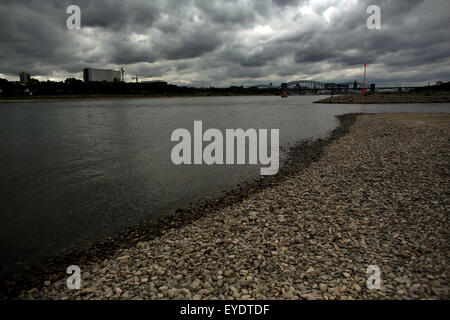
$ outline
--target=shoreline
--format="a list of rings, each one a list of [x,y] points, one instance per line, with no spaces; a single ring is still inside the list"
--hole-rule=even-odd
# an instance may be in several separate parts
[[[20,99],[0,99],[0,103],[39,102],[58,102],[77,101],[81,101],[114,100],[119,100],[142,99],[142,100],[149,99],[160,99],[183,98],[199,98],[226,97],[234,97],[257,96],[273,96],[277,97],[277,95],[265,94],[258,95],[250,94],[246,94],[238,95],[240,94],[218,95],[197,95],[194,94],[190,95],[164,95],[144,96],[140,95],[132,96],[103,96],[81,97],[75,97],[71,98],[65,97],[38,98]]]
[[[367,94],[366,96],[351,94],[331,96],[326,98],[315,101],[312,103],[323,104],[412,104],[419,103],[423,104],[440,103],[450,103],[450,93],[444,92],[435,92],[429,93],[425,92],[423,93],[403,93]],[[119,96],[98,96],[80,97],[76,96],[70,97],[37,97],[21,99],[21,98],[0,99],[0,103],[13,103],[36,102],[59,102],[82,101],[120,100],[133,100],[137,99],[141,100],[152,99],[194,98],[232,97],[279,97],[278,95],[268,94],[217,94],[189,94],[187,95],[159,95],[145,96],[141,95]],[[306,95],[310,97],[315,95]]]
[[[66,260],[70,264],[79,265],[82,271],[82,290],[67,290],[65,269],[68,265],[61,264],[59,272],[40,274],[40,282],[35,286],[26,288],[16,297],[20,299],[218,299],[258,300],[273,299],[341,299],[449,299],[448,251],[450,235],[448,225],[450,175],[449,158],[450,114],[381,114],[350,114],[339,117],[341,124],[325,139],[304,142],[293,148],[279,176],[258,179],[231,191],[223,197],[207,200],[179,211],[151,232],[144,225],[130,233],[129,238],[118,241],[109,256],[99,247],[101,256],[88,257],[93,251],[84,251],[84,260]],[[374,265],[381,269],[381,285],[378,291],[366,288],[367,268]]]
[[[173,214],[164,215],[152,218],[146,223],[127,229],[116,236],[107,238],[90,246],[73,250],[69,253],[50,258],[44,263],[27,267],[22,271],[14,274],[15,279],[8,279],[9,272],[0,272],[0,299],[16,298],[23,291],[34,288],[42,288],[45,282],[66,277],[66,268],[75,261],[81,266],[115,256],[117,251],[134,245],[141,241],[150,241],[163,235],[166,231],[183,227],[207,215],[207,212],[221,209],[242,201],[250,196],[267,188],[280,184],[291,175],[299,172],[306,168],[321,157],[325,147],[346,134],[356,118],[357,113],[336,116],[339,122],[336,128],[327,134],[325,138],[300,141],[290,147],[280,165],[278,174],[274,176],[263,176],[245,181],[229,191],[217,197],[206,197],[191,205],[175,209]]]
[[[313,102],[320,104],[399,104],[422,103],[450,103],[450,93],[444,92],[440,92],[438,93],[423,93],[419,94],[413,93],[405,93],[375,94],[367,94],[366,96],[358,95],[343,95],[333,96]]]

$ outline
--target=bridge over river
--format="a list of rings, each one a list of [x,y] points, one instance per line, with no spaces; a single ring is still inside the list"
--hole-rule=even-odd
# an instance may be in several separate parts
[[[285,90],[291,94],[337,94],[358,93],[362,91],[364,86],[363,83],[354,82],[340,83],[326,83],[314,80],[298,80],[280,84],[281,85],[277,88],[284,91]],[[419,87],[397,86],[390,86],[376,87],[373,83],[372,85],[366,84],[366,89],[369,93],[370,91],[379,92],[406,92]]]

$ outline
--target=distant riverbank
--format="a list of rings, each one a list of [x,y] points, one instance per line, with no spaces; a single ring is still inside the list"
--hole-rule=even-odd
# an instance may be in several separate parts
[[[238,96],[255,96],[255,94],[186,94],[182,95],[72,95],[50,96],[40,96],[20,97],[16,97],[6,98],[0,99],[0,103],[28,102],[45,102],[68,101],[79,101],[102,100],[115,100],[138,99],[149,99],[172,98],[185,98],[208,97],[215,97]],[[272,94],[261,94],[261,96],[275,96]]]
[[[438,92],[436,93],[406,93],[400,94],[396,93],[388,94],[369,94],[365,96],[359,95],[342,95],[329,97],[313,102],[324,104],[395,104],[418,103],[450,103],[450,93],[446,92]],[[0,99],[0,103],[36,102],[78,101],[103,100],[116,100],[139,99],[183,98],[217,97],[238,96],[259,96],[254,94],[186,94],[184,95],[72,95],[48,96],[13,97],[13,98]],[[274,96],[273,94],[261,94],[260,96]]]
[[[369,94],[365,96],[359,95],[348,95],[332,96],[315,102],[315,103],[332,104],[393,104],[416,103],[450,103],[450,92],[427,92],[425,93],[403,93],[381,94]]]

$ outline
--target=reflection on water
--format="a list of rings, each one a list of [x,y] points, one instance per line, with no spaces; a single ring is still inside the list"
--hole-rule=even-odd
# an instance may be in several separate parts
[[[170,152],[175,143],[170,141],[171,132],[178,128],[187,128],[192,132],[194,120],[202,120],[204,128],[231,128],[280,129],[280,144],[283,145],[327,133],[337,125],[334,115],[351,112],[450,112],[449,105],[332,105],[312,104],[318,97],[291,96],[288,100],[277,97],[235,97],[189,98],[21,103],[0,104],[0,189],[2,196],[0,202],[0,263],[4,264],[19,260],[37,259],[100,239],[134,225],[150,217],[166,213],[178,206],[231,188],[242,180],[259,174],[259,166],[238,165],[230,166],[176,166],[171,163]]]

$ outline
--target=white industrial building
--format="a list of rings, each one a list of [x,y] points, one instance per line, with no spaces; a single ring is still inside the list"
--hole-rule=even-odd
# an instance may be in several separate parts
[[[83,69],[83,78],[84,82],[95,81],[106,81],[111,82],[116,81],[120,81],[122,80],[121,73],[120,71],[110,70],[100,69],[87,68]]]

